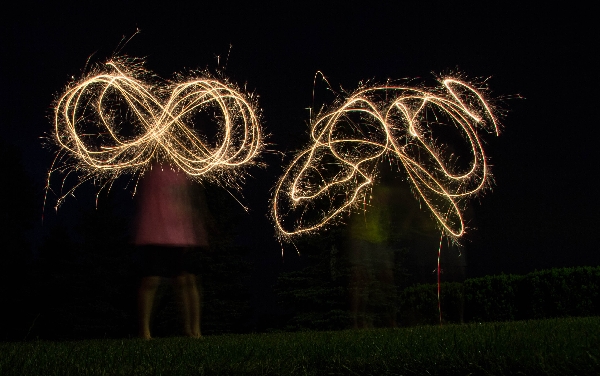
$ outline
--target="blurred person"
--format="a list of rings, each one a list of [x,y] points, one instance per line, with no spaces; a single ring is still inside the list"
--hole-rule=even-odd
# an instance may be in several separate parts
[[[365,206],[351,215],[349,221],[347,244],[348,255],[350,264],[350,307],[353,328],[368,328],[377,325],[392,327],[422,323],[422,318],[415,307],[405,306],[401,307],[398,299],[399,289],[417,283],[437,283],[437,261],[441,233],[436,221],[424,205],[422,200],[415,196],[408,182],[389,165],[381,163],[378,167],[379,177],[365,201]],[[466,273],[466,260],[459,246],[444,241],[441,260],[444,282],[464,281]],[[456,322],[463,322],[464,308],[464,301],[461,296],[459,301],[447,307],[445,316]],[[468,209],[465,213],[465,219],[473,215]]]
[[[150,323],[153,305],[157,289],[164,277],[171,278],[180,303],[185,335],[194,338],[201,338],[200,322],[201,318],[201,296],[196,277],[199,265],[190,261],[193,254],[203,248],[208,248],[208,240],[205,226],[206,204],[201,211],[195,209],[191,195],[191,184],[184,173],[170,166],[154,164],[141,180],[140,185],[134,242],[140,258],[141,279],[137,297],[139,336],[145,339],[151,339]]]
[[[373,186],[364,209],[351,215],[349,223],[349,234],[347,247],[350,266],[350,307],[353,327],[356,329],[373,327],[377,318],[381,325],[388,327],[396,327],[396,288],[394,280],[395,251],[392,239],[393,216],[402,215],[398,213],[392,213],[395,191],[386,181],[380,181]]]

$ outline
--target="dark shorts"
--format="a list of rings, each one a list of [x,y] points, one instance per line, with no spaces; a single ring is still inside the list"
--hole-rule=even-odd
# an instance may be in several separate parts
[[[200,274],[200,247],[185,247],[154,245],[141,245],[136,247],[136,263],[138,266],[138,272],[142,277],[149,276],[158,276],[171,278],[185,273]]]

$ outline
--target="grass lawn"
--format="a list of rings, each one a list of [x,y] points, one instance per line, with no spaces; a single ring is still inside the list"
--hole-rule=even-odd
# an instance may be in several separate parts
[[[0,375],[190,375],[470,375],[600,375],[600,317],[590,317],[517,322],[492,323],[351,331],[280,333],[210,336],[197,340],[185,338],[160,338],[148,341],[138,339],[69,341],[61,342],[35,341],[16,343],[0,343]]]

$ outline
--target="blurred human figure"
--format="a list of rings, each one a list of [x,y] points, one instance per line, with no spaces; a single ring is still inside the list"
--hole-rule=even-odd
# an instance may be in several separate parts
[[[183,172],[174,170],[172,167],[155,164],[146,174],[140,183],[138,209],[136,221],[135,243],[141,256],[141,280],[138,292],[138,311],[139,337],[147,339],[151,339],[150,323],[153,304],[157,289],[163,277],[171,278],[180,302],[185,335],[197,338],[201,336],[200,322],[201,318],[201,296],[196,279],[198,265],[190,265],[188,257],[199,248],[208,248],[208,243],[204,220],[206,214],[195,210],[190,193],[190,183]]]
[[[354,328],[366,328],[374,326],[374,316],[378,316],[381,325],[388,327],[396,327],[396,289],[394,281],[394,248],[392,242],[392,216],[400,213],[392,213],[392,196],[395,190],[383,182],[374,185],[367,201],[365,209],[351,215],[350,220],[348,247],[351,272],[350,279],[350,307]]]

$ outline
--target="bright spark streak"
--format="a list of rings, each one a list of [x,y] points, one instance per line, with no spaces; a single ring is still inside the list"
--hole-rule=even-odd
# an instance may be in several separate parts
[[[263,146],[259,109],[251,95],[244,94],[234,85],[225,80],[219,80],[206,74],[180,77],[174,81],[163,81],[143,68],[142,60],[117,58],[108,62],[83,79],[70,85],[56,102],[55,108],[53,140],[61,147],[49,172],[46,189],[50,190],[50,174],[61,170],[67,177],[72,170],[82,173],[78,182],[58,199],[57,206],[83,182],[98,179],[111,182],[123,173],[142,175],[155,160],[168,163],[188,174],[191,178],[200,181],[210,180],[219,184],[236,186],[236,179],[243,175],[241,166],[251,165]],[[207,115],[211,120],[208,127],[216,128],[216,136],[210,139],[202,133],[207,131],[207,124],[196,124],[194,116]]]
[[[445,233],[454,238],[463,236],[465,229],[461,207],[462,200],[481,191],[490,178],[489,167],[477,129],[482,128],[497,135],[499,130],[492,108],[480,91],[469,84],[454,78],[440,79],[441,88],[430,89],[387,85],[360,89],[339,104],[335,110],[319,116],[312,124],[310,146],[298,153],[277,184],[272,201],[272,214],[279,236],[285,240],[304,234],[312,233],[340,219],[358,205],[360,198],[376,180],[375,163],[385,157],[403,167],[416,195],[422,199]],[[445,145],[434,138],[435,128],[441,125],[459,133],[468,151],[468,168],[459,169],[455,165],[456,157],[450,159],[444,151],[454,145]]]

